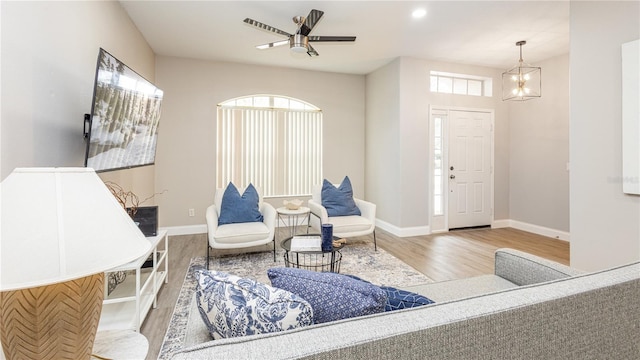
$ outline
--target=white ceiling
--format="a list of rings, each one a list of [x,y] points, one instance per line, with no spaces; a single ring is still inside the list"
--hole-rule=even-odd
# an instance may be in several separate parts
[[[287,1],[120,1],[122,5],[157,55],[296,68],[311,70],[358,74],[366,74],[400,56],[405,56],[439,61],[477,65],[506,69],[517,63],[519,53],[515,43],[520,40],[528,41],[523,48],[523,60],[534,65],[543,60],[569,52],[569,1]],[[312,58],[305,54],[292,54],[287,45],[264,50],[255,49],[256,45],[287,39],[282,36],[255,28],[242,21],[248,17],[290,33],[294,33],[296,27],[291,18],[298,15],[306,16],[312,8],[326,12],[309,35],[342,36],[357,36],[355,43],[312,43],[320,56]],[[428,11],[423,19],[413,19],[410,12],[421,7]]]

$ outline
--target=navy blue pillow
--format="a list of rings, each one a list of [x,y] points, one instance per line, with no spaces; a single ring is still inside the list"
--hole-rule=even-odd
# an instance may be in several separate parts
[[[222,198],[220,215],[217,224],[222,225],[236,223],[259,222],[263,222],[263,217],[259,210],[259,196],[255,187],[250,183],[241,197],[236,187],[230,182],[225,191]]]
[[[385,311],[389,311],[407,308],[411,308],[415,307],[429,304],[434,303],[434,301],[422,295],[404,290],[398,289],[392,287],[384,286],[379,287],[386,292],[387,296],[387,301],[385,305]]]
[[[329,217],[339,216],[362,215],[358,207],[357,207],[353,198],[353,190],[348,176],[346,176],[338,188],[325,179],[323,181],[323,185],[321,193],[322,206],[326,208]]]
[[[359,316],[382,312],[385,308],[386,298],[385,292],[377,286],[336,273],[326,272],[317,272],[295,268],[270,268],[267,273],[273,287],[285,290],[295,294],[307,301],[313,309],[314,323],[321,323]]]
[[[411,308],[428,304],[435,303],[434,301],[422,295],[408,291],[386,286],[379,286],[387,294],[387,300],[385,306],[385,312],[407,308]],[[356,280],[371,284],[370,282],[353,275],[344,275]]]

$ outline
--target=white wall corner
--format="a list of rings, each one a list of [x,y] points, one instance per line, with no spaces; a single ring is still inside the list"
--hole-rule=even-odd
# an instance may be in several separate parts
[[[523,222],[507,219],[493,220],[491,227],[496,228],[513,227],[513,228],[541,235],[566,241],[570,241],[570,233]],[[388,232],[395,236],[402,237],[418,236],[431,234],[430,226],[408,227],[402,228],[391,224],[380,219],[376,219],[376,227]],[[206,224],[194,225],[165,227],[159,228],[168,231],[169,236],[183,235],[202,234],[207,232]]]
[[[376,219],[376,227],[377,227],[399,237],[407,237],[414,236],[427,235],[431,234],[430,226],[409,227],[401,228],[379,219]]]
[[[570,241],[570,233],[537,225],[514,220],[510,219],[505,219],[503,220],[495,220],[492,224],[492,228],[512,227],[513,228],[524,231],[565,241]]]

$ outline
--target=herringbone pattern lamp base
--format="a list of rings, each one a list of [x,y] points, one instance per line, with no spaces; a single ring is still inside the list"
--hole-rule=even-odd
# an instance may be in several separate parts
[[[100,273],[67,282],[21,290],[0,292],[0,340],[7,360],[28,359],[90,359],[91,353],[100,316],[104,294],[104,274]]]

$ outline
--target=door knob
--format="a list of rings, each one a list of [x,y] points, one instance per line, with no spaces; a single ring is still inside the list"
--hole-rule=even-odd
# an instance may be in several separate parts
[[[450,179],[455,179],[455,175],[451,174],[453,175],[450,175]]]

